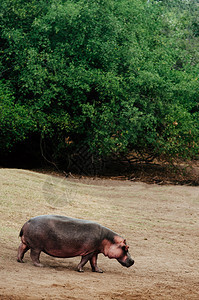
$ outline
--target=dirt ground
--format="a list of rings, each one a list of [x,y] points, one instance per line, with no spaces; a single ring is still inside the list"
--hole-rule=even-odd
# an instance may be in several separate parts
[[[0,299],[29,299],[83,299],[87,300],[96,299],[114,299],[119,300],[142,299],[199,299],[199,187],[149,184],[138,182],[103,179],[79,179],[58,177],[25,170],[9,169],[0,169]],[[111,260],[101,254],[98,260],[99,267],[104,270],[104,274],[92,273],[89,264],[84,267],[85,273],[79,273],[75,270],[81,257],[69,259],[60,259],[41,254],[41,261],[45,266],[39,269],[33,265],[28,251],[24,258],[25,263],[21,264],[16,261],[17,249],[20,241],[18,237],[21,227],[29,218],[41,214],[57,214],[97,221],[124,236],[127,240],[132,258],[135,260],[135,265],[128,269],[123,267],[115,260]]]

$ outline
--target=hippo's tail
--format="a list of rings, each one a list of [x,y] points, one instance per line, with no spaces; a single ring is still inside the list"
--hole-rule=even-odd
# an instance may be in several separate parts
[[[22,237],[23,235],[23,228],[22,228],[19,234],[19,237]]]

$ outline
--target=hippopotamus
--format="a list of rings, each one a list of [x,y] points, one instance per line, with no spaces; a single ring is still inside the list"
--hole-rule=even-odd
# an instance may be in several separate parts
[[[23,225],[19,235],[21,238],[21,243],[18,249],[17,261],[22,263],[24,255],[30,248],[30,256],[35,266],[42,266],[39,259],[40,253],[43,252],[51,256],[62,258],[69,258],[77,256],[82,256],[81,260],[77,267],[78,272],[83,272],[83,267],[89,260],[93,272],[97,272],[101,273],[103,272],[97,265],[97,258],[99,253],[102,253],[110,258],[110,259],[115,258],[122,266],[129,267],[133,265],[134,261],[131,257],[128,251],[129,247],[126,243],[126,240],[116,233],[109,229],[97,223],[91,221],[56,215],[40,215],[32,218]]]

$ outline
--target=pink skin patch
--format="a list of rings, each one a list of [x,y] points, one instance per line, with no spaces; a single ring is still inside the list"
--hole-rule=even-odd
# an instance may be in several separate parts
[[[122,238],[119,236],[115,236],[114,241],[115,242],[114,244],[110,241],[106,240],[108,239],[103,240],[102,245],[103,243],[103,251],[104,255],[109,257],[110,259],[115,258],[115,259],[119,259],[124,262],[127,258],[127,256],[124,251],[124,249],[127,253],[129,247],[126,244],[126,240]]]

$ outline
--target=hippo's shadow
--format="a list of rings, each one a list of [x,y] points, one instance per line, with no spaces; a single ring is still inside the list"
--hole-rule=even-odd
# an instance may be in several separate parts
[[[40,258],[41,264],[42,264],[44,268],[62,272],[71,271],[77,272],[77,267],[81,259],[81,257],[66,258],[62,258],[52,257],[42,252]],[[104,273],[109,274],[109,273],[113,275],[114,274],[116,275],[121,272],[125,274],[126,268],[123,270],[120,265],[116,262],[108,260],[106,261],[106,265],[103,267],[106,258],[105,259],[102,255],[102,260],[100,264]],[[89,262],[84,267],[84,272],[92,272]],[[26,259],[28,260],[24,260],[24,262],[27,262],[32,264],[32,262],[30,258]],[[104,263],[103,262],[104,259]]]
[[[55,269],[53,270],[60,271],[67,271],[65,270],[73,271],[77,271],[77,266],[80,261],[80,256],[79,259],[75,258],[71,258],[63,259],[52,257],[54,258],[48,257],[50,256],[45,256],[45,253],[41,259],[41,262],[44,266],[46,268]],[[89,263],[87,267],[86,265],[84,268],[85,271],[89,270]]]
[[[78,271],[77,266],[77,265],[73,263],[68,263],[70,264],[65,264],[64,266],[56,264],[45,264],[45,268],[49,268],[54,270],[56,271],[60,271],[64,272],[69,271],[73,271],[77,272]],[[86,272],[92,272],[91,267],[90,269],[89,264],[87,268],[85,265],[84,270]]]
[[[69,271],[75,270],[75,266],[71,267],[72,266],[67,266],[63,267],[63,266],[48,265],[48,267],[47,265],[45,266],[46,268],[49,267],[47,268],[53,269],[57,271],[62,271],[71,270]]]

